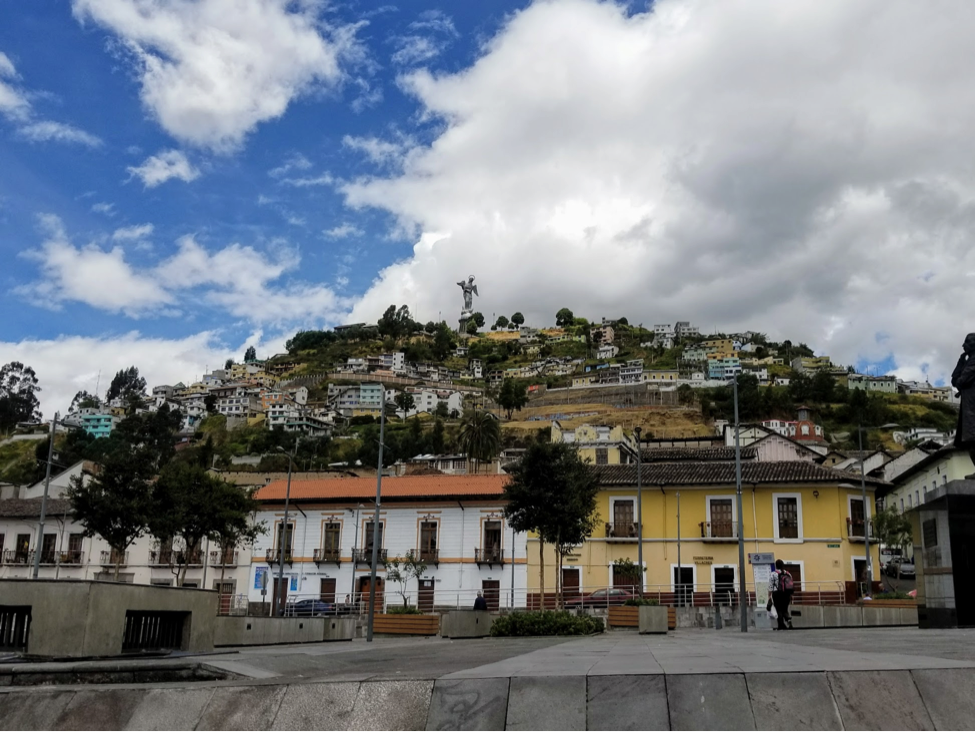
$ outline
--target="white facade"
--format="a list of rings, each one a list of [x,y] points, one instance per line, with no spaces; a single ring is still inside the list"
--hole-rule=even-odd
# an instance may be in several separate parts
[[[975,472],[975,468],[967,451],[958,449],[945,449],[930,456],[902,474],[899,478],[895,479],[895,487],[883,499],[886,506],[894,505],[903,512],[923,503],[928,492],[953,480],[963,480],[966,476]]]

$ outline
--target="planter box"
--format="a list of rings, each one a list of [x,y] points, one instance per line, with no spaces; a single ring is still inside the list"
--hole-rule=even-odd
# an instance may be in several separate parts
[[[323,641],[351,641],[355,635],[357,622],[355,617],[344,617],[342,618],[325,618]]]
[[[669,627],[669,608],[661,606],[641,606],[634,608],[638,610],[638,625],[640,634],[666,634]]]
[[[487,611],[463,610],[447,612],[442,619],[441,636],[447,638],[477,638],[489,636],[491,627],[495,617]]]
[[[220,616],[215,619],[214,646],[245,646],[321,642],[326,621],[322,618],[299,618]]]
[[[607,626],[611,627],[639,627],[639,606],[610,606],[608,609]]]
[[[373,632],[380,634],[390,634],[435,636],[439,633],[440,615],[409,615],[387,614],[376,614],[374,619]]]

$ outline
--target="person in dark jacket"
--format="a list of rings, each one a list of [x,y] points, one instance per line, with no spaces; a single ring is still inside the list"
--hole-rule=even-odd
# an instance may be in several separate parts
[[[769,587],[771,604],[775,607],[777,615],[777,630],[793,629],[789,607],[792,597],[792,592],[786,588],[783,578],[788,573],[782,560],[778,558],[775,562],[775,569],[770,576]],[[791,574],[790,579],[791,586]]]
[[[478,591],[474,603],[473,609],[487,611],[488,608],[486,600],[483,596],[481,591]]]
[[[967,449],[974,465],[975,463],[975,333],[971,333],[966,336],[963,346],[963,351],[952,374],[951,385],[959,391],[960,403],[958,420],[954,444],[956,448]],[[966,476],[966,479],[975,479],[975,473]]]

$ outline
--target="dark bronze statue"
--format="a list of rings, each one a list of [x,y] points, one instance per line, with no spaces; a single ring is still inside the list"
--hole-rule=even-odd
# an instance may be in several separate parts
[[[956,447],[968,450],[970,457],[975,465],[975,333],[971,333],[966,336],[963,346],[964,353],[960,356],[951,378],[951,385],[959,391],[960,404],[957,428],[954,443]],[[966,476],[966,479],[975,479],[975,473]]]

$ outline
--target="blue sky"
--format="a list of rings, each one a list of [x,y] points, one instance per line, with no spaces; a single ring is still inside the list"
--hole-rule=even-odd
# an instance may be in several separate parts
[[[0,0],[0,246],[6,264],[0,276],[0,360],[29,362],[41,377],[45,412],[64,408],[76,390],[93,388],[119,369],[135,363],[153,384],[188,380],[253,344],[263,356],[279,351],[296,329],[375,320],[389,304],[408,303],[420,320],[455,319],[461,303],[457,281],[474,273],[480,292],[476,305],[489,319],[521,310],[532,324],[549,324],[564,305],[589,318],[625,316],[648,325],[689,319],[706,332],[750,329],[809,344],[835,361],[937,382],[951,371],[975,304],[974,187],[970,174],[975,98],[969,79],[975,19],[966,0],[946,0],[933,15],[909,0],[793,0],[658,0],[654,5],[576,0],[380,4],[313,0]]]

